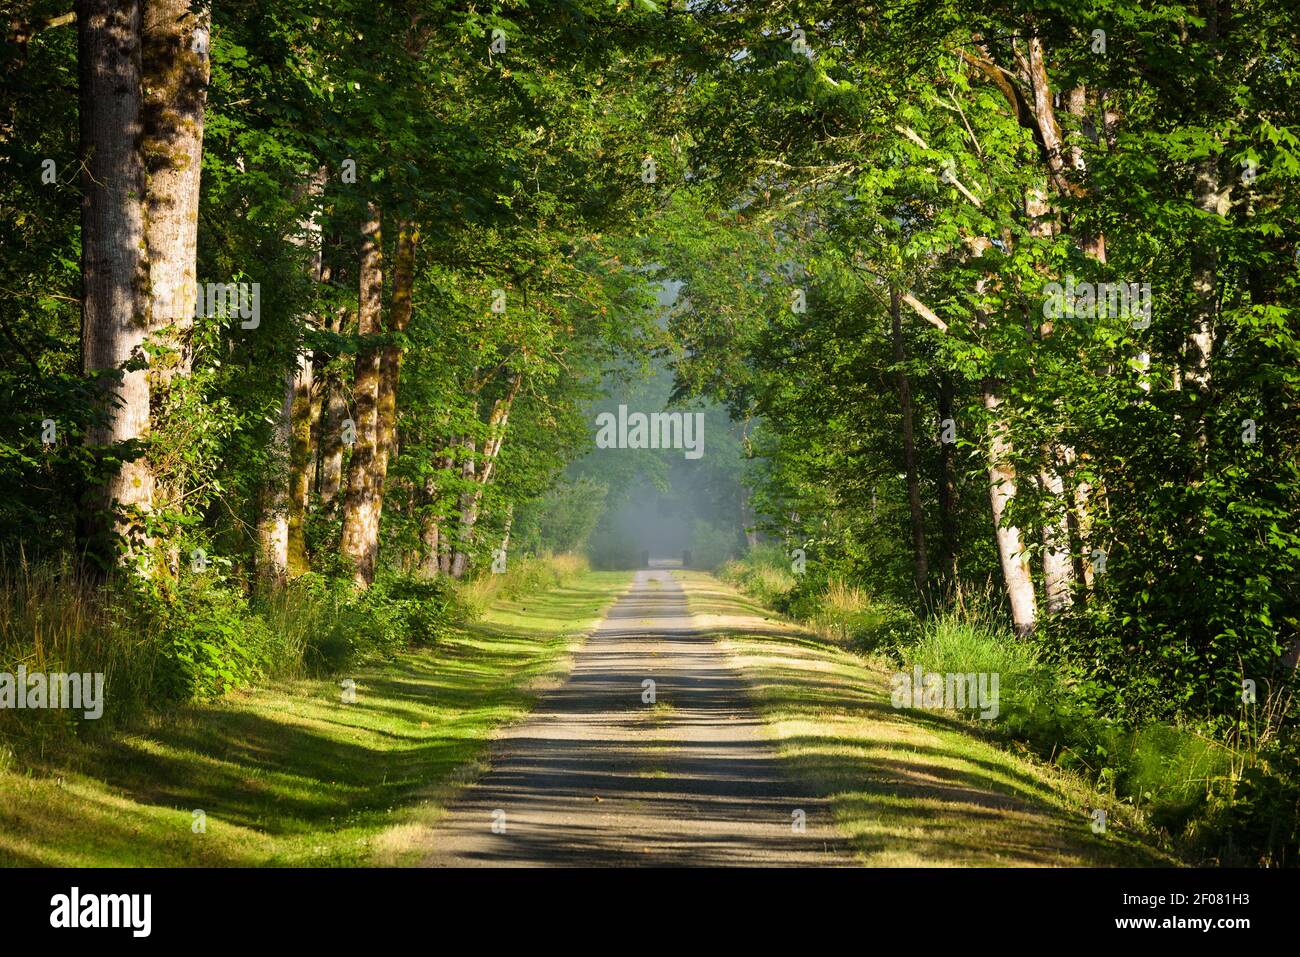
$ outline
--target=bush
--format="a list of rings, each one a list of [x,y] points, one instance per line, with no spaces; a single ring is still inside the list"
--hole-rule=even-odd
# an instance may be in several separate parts
[[[370,588],[358,593],[349,579],[333,578],[310,572],[278,588],[265,598],[265,612],[277,632],[286,636],[285,644],[297,653],[287,658],[314,674],[331,673],[369,659],[390,657],[406,645],[430,646],[437,643],[464,614],[454,587],[447,579],[423,579],[393,574],[381,574]]]
[[[802,574],[795,574],[793,562],[781,546],[767,543],[752,549],[742,558],[725,562],[718,575],[763,604],[803,622],[823,637],[864,650],[901,645],[912,638],[917,621],[912,612],[901,604],[872,596],[866,590],[819,566],[807,564]]]
[[[511,559],[503,573],[482,572],[475,578],[462,583],[458,590],[458,598],[470,618],[480,617],[492,601],[499,598],[511,599],[562,586],[589,570],[590,564],[584,556],[572,554],[553,555],[548,552],[535,556],[523,556]]]
[[[29,672],[104,673],[105,712],[95,726],[106,727],[153,707],[195,698],[210,697],[271,677],[332,673],[369,658],[391,656],[405,645],[434,645],[467,613],[456,584],[445,578],[426,580],[386,573],[367,591],[356,592],[350,578],[310,573],[247,598],[239,583],[226,577],[230,566],[216,561],[207,573],[148,579],[125,572],[104,583],[67,561],[9,567],[0,584],[0,671],[15,672],[21,662]],[[0,736],[14,749],[37,755],[86,726],[81,712],[65,709],[11,711],[0,709]],[[553,560],[551,577],[572,575],[581,565],[570,558]]]
[[[155,674],[155,699],[168,702],[219,695],[232,688],[247,685],[266,675],[281,657],[278,637],[264,619],[251,613],[245,598],[234,589],[191,578],[173,594],[159,595],[146,583],[132,580],[138,592],[134,603],[135,623],[143,632],[157,635],[159,650]]]
[[[691,562],[694,567],[707,570],[716,569],[737,553],[737,539],[735,531],[719,527],[702,520],[696,520],[693,527],[690,543]]]
[[[1245,765],[1233,779],[1218,779],[1211,791],[1208,811],[1203,822],[1193,822],[1193,832],[1200,847],[1226,865],[1300,866],[1300,730],[1288,725],[1249,755]]]
[[[719,577],[737,587],[761,603],[780,610],[787,596],[794,589],[798,581],[793,570],[791,561],[780,546],[771,543],[758,545],[741,558],[728,560],[718,570]]]

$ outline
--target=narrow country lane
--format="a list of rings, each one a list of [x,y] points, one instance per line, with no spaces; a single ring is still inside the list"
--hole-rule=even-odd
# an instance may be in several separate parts
[[[533,715],[504,732],[493,748],[490,771],[459,797],[429,835],[430,866],[531,865],[846,865],[852,860],[831,822],[828,803],[811,797],[786,776],[750,702],[743,680],[714,641],[695,628],[681,588],[665,570],[638,571],[634,584],[577,653],[574,668],[563,685],[544,695]],[[654,681],[654,703],[647,702],[647,679]]]

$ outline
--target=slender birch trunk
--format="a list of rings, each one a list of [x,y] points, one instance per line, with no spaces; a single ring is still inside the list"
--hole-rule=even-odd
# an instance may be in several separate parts
[[[462,496],[457,549],[452,562],[451,575],[460,579],[468,569],[469,553],[473,540],[474,528],[479,517],[483,494],[491,480],[504,438],[512,405],[518,394],[522,381],[522,375],[517,373],[512,376],[506,394],[495,402],[488,423],[488,436],[484,443],[481,466],[475,474],[472,454],[468,461],[469,467],[468,477],[475,483],[471,490]]]
[[[989,435],[989,463],[990,497],[1000,562],[1015,629],[1021,637],[1033,631],[1036,619],[1036,605],[1033,581],[1018,527],[1007,521],[1008,507],[1017,494],[1015,467],[1011,461],[1013,450],[1009,436],[1009,424],[1001,411],[1002,401],[993,383],[986,381],[983,390],[984,405],[993,415]]]
[[[958,562],[958,540],[956,523],[957,487],[952,444],[939,442],[939,515],[941,547],[941,571],[949,597],[961,602]],[[947,371],[941,374],[938,397],[938,410],[940,423],[953,417],[953,383]]]

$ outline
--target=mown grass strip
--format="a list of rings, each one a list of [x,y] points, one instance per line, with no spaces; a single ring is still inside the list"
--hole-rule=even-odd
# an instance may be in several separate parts
[[[751,685],[756,704],[791,771],[833,802],[837,825],[847,834],[861,862],[874,866],[1167,866],[1177,862],[1124,828],[1118,808],[1095,793],[1078,777],[999,747],[948,713],[892,708],[887,669],[784,621],[709,574],[675,571],[701,628],[716,636]],[[1103,835],[1092,834],[1089,809],[1106,809],[1109,826]]]
[[[454,787],[471,779],[494,729],[528,712],[542,683],[567,669],[565,657],[629,583],[628,573],[588,573],[566,585],[532,597],[494,602],[479,623],[459,628],[435,649],[409,652],[328,680],[295,680],[171,710],[94,741],[78,743],[40,767],[0,771],[0,864],[7,866],[354,866],[410,863],[418,834]],[[342,703],[340,680],[355,680],[356,703]],[[197,831],[195,810],[203,812],[205,830]]]

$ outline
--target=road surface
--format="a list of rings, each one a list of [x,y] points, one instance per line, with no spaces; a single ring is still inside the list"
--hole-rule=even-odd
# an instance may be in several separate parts
[[[828,802],[810,797],[785,775],[742,680],[712,638],[694,629],[682,590],[663,569],[639,571],[632,586],[577,653],[574,668],[561,686],[544,694],[534,712],[494,741],[489,771],[454,800],[428,836],[428,866],[709,866],[797,866],[850,864],[846,846],[833,827]]]

